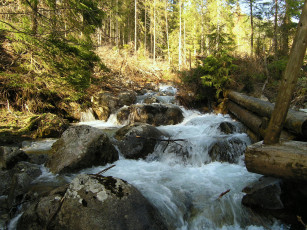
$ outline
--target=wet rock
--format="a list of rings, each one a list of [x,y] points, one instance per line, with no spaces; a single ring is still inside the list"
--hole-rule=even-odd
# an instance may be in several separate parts
[[[63,186],[54,190],[47,196],[41,198],[37,201],[35,201],[25,210],[18,223],[17,229],[30,229],[34,230],[45,229],[60,229],[55,226],[51,221],[55,218],[54,217],[58,212],[61,205],[61,200],[66,192],[68,186]]]
[[[65,192],[64,190],[51,193],[50,195],[41,199],[25,211],[18,224],[18,229],[41,229],[45,228],[56,229],[81,229],[85,230],[100,229],[116,230],[120,229],[131,230],[140,230],[147,229],[151,230],[158,229],[168,229],[157,209],[150,204],[136,188],[121,179],[110,177],[106,177],[91,175],[78,175],[70,184]]]
[[[10,182],[9,188],[10,188],[8,196],[8,201],[9,207],[13,207],[12,206],[20,203],[23,199],[24,195],[28,190],[30,188],[31,184],[37,177],[41,175],[41,171],[40,166],[26,162],[20,162],[15,165],[15,166],[10,173],[11,173],[12,177],[11,176],[9,184]]]
[[[93,107],[94,114],[97,119],[100,120],[107,121],[111,113],[109,108],[106,106],[101,106],[99,107]]]
[[[116,110],[118,107],[118,98],[110,93],[106,92],[99,92],[99,93],[94,96],[93,96],[92,100],[93,106],[94,108],[98,108],[100,107],[105,108],[107,107],[111,113],[116,111]]]
[[[28,159],[27,161],[33,164],[37,164],[40,165],[44,164],[48,161],[49,157],[49,155],[48,154],[34,153],[29,153],[28,155]]]
[[[19,161],[24,161],[28,159],[28,155],[18,147],[14,147],[0,146],[0,169],[10,169],[14,167]]]
[[[209,149],[208,153],[212,160],[213,161],[217,161],[233,163],[237,163],[239,159],[240,156],[243,155],[246,148],[246,143],[240,139],[235,137],[233,138],[221,138],[216,140],[209,148]]]
[[[1,180],[0,187],[0,196],[7,195],[9,194],[10,186],[12,175],[13,174],[9,172],[11,171],[6,170],[0,170],[0,182]]]
[[[63,113],[66,119],[79,121],[81,118],[81,112],[82,110],[80,104],[79,104],[75,102],[68,102],[70,103],[61,102],[60,104],[59,102],[58,108],[63,111]]]
[[[220,131],[226,134],[232,134],[236,132],[236,127],[232,124],[229,122],[224,122],[220,123],[220,124],[218,128]]]
[[[135,103],[136,101],[136,93],[132,91],[127,91],[125,92],[121,92],[118,96],[118,107],[121,107],[127,105],[125,106],[129,106]]]
[[[284,205],[281,199],[281,192],[282,194],[281,185],[282,181],[279,179],[274,178],[270,177],[261,177],[258,181],[244,189],[243,192],[248,193],[243,197],[242,201],[242,205],[243,204],[250,207],[256,207],[273,210],[283,209]]]
[[[103,131],[93,127],[84,125],[78,126],[71,127],[65,131],[59,140],[52,145],[51,157],[48,161],[46,165],[50,170],[51,172],[55,173],[74,172],[83,168],[111,163],[118,159],[118,154],[115,148],[111,143],[107,135]]]
[[[171,105],[165,105],[157,104],[149,105],[147,104],[143,105],[136,104],[138,105],[134,105],[127,107],[125,107],[120,110],[117,115],[117,120],[122,124],[126,123],[130,124],[135,122],[139,122],[146,123],[156,126],[165,125],[174,125],[180,123],[183,119],[183,115],[181,110],[179,107]]]
[[[153,126],[146,124],[136,123],[131,125],[125,126],[117,131],[115,135],[115,139],[119,141],[117,144],[121,152],[126,158],[133,159],[145,158],[146,156],[154,151],[155,146],[164,134]]]

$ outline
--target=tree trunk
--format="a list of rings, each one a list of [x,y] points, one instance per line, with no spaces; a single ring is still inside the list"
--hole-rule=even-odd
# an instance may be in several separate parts
[[[277,0],[275,0],[275,12],[274,19],[275,17],[274,22],[274,51],[275,59],[277,59],[278,51],[278,40],[277,35],[278,19],[278,4]]]
[[[145,15],[144,22],[145,20],[144,25],[145,32],[144,37],[144,57],[146,56],[147,42],[147,7],[146,0],[145,0],[144,7]]]
[[[181,21],[182,17],[182,11],[181,6],[182,8],[181,4],[182,6],[181,0],[179,0],[179,5],[180,13],[179,18],[180,22],[179,35],[179,43],[178,50],[179,48],[178,52],[179,56],[178,64],[179,72],[181,69],[182,61],[181,57],[182,53],[181,55],[181,51],[182,47],[181,49],[182,43],[181,45],[182,41],[181,43],[182,29],[182,21],[181,23],[182,19]]]
[[[184,59],[184,65],[186,68],[186,56],[187,58],[186,51],[186,22],[184,18],[184,34],[183,41],[184,41],[183,45],[183,49],[184,53],[183,51]]]
[[[272,145],[264,145],[261,141],[248,147],[245,153],[245,161],[246,167],[248,171],[264,175],[287,179],[295,180],[300,181],[307,181],[307,142],[302,142],[289,141],[278,144]]]
[[[289,51],[289,24],[291,23],[290,12],[289,0],[285,0],[285,15],[283,19],[282,32],[282,55],[287,56]]]
[[[200,51],[202,55],[204,52],[204,14],[203,10],[204,8],[204,4],[202,0],[201,7],[201,38]]]
[[[170,54],[169,39],[168,24],[168,11],[167,13],[168,0],[165,0],[165,14],[166,30],[167,45],[168,51],[168,61],[170,65]]]
[[[116,45],[118,50],[119,48],[120,39],[119,24],[119,19],[118,21],[119,15],[119,5],[118,0],[116,0]]]
[[[251,29],[251,42],[250,40],[251,44],[251,56],[253,56],[254,44],[254,30],[253,15],[253,0],[250,0],[250,15],[251,19],[250,17]]]
[[[233,91],[229,91],[227,95],[228,98],[239,105],[256,114],[261,117],[265,117],[270,118],[272,113],[274,109],[274,105],[269,102],[263,101],[257,98],[250,97]],[[285,123],[285,128],[291,132],[295,133],[296,135],[300,135],[306,138],[307,138],[307,116],[305,113],[292,110],[289,110]]]
[[[154,42],[153,47],[153,59],[155,63],[156,55],[156,0],[154,0],[154,39],[153,44]]]
[[[37,18],[38,14],[38,0],[36,0],[33,2],[33,6],[29,6],[32,8],[32,26],[31,31],[32,29],[32,34],[35,36],[37,34],[38,22]]]
[[[135,0],[135,28],[134,43],[134,49],[136,55],[137,53],[137,0]]]
[[[52,7],[51,14],[51,27],[52,27],[51,29],[53,38],[54,37],[56,37],[57,23],[56,12],[57,14],[57,0],[52,0],[51,3],[51,9]]]
[[[297,31],[295,36],[287,65],[283,79],[282,79],[278,94],[276,103],[274,109],[264,141],[265,144],[273,144],[279,141],[280,134],[286,119],[291,100],[298,78],[298,74],[303,63],[303,60],[306,52],[307,40],[307,0],[305,0]],[[305,134],[307,134],[307,122],[305,122],[305,129]]]

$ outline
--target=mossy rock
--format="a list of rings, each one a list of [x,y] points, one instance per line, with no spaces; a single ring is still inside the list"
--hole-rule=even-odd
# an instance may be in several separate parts
[[[48,113],[46,113],[31,120],[30,124],[27,127],[28,131],[30,131],[33,138],[55,138],[60,137],[63,132],[69,127],[69,123],[68,120],[62,118],[54,114]]]

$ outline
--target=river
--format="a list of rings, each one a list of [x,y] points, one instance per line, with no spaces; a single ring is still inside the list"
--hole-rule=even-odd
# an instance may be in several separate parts
[[[244,164],[244,151],[250,140],[243,131],[241,124],[231,119],[228,115],[204,114],[197,111],[186,110],[182,108],[184,112],[184,119],[182,123],[175,125],[162,126],[156,127],[169,135],[172,140],[179,139],[179,141],[173,142],[166,146],[165,141],[155,146],[155,151],[145,159],[133,160],[126,159],[120,155],[120,159],[114,163],[115,167],[107,171],[104,175],[117,177],[125,180],[134,185],[150,202],[156,206],[166,220],[169,229],[187,230],[210,229],[246,229],[250,230],[267,229],[289,229],[287,226],[271,218],[258,215],[240,203],[244,194],[242,190],[249,184],[259,179],[260,175],[248,172]],[[212,161],[208,153],[210,146],[220,141],[228,142],[227,154],[231,155],[235,163]],[[112,115],[107,122],[99,121],[89,121],[80,123],[107,130],[115,130],[122,126],[116,123],[115,115]],[[47,151],[55,141],[49,139],[25,145],[24,150],[29,151]],[[167,96],[158,96],[163,103],[175,103],[174,97],[169,95],[175,94],[177,90],[171,87],[162,86],[159,90],[167,94]],[[229,122],[236,128],[232,134],[224,134],[219,127],[222,122]],[[50,173],[42,166],[44,173],[36,180],[55,180],[56,176]],[[97,173],[109,165],[85,169],[78,173]],[[145,96],[154,96],[154,91],[146,95],[138,97],[138,103],[143,103]],[[68,173],[65,177],[69,182],[77,175]]]

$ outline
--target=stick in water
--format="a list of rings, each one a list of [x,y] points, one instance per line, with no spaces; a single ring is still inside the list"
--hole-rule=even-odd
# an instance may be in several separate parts
[[[111,165],[111,166],[102,170],[97,173],[96,174],[96,175],[100,175],[100,174],[104,173],[110,169],[116,166],[117,165]]]
[[[227,190],[219,195],[218,199],[220,199],[221,198],[229,192],[230,192],[230,189]]]

